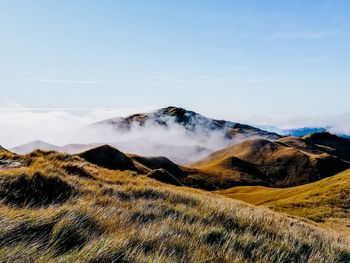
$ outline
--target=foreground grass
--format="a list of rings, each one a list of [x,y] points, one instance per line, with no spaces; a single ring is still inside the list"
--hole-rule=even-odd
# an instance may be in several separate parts
[[[0,172],[0,259],[4,262],[188,262],[350,262],[349,243],[341,239],[335,234],[299,220],[223,197],[217,194],[181,187],[168,186],[132,172],[107,170],[90,164],[75,156],[52,153],[36,152],[20,158],[26,167],[19,168]],[[56,184],[60,187],[62,194],[47,189],[55,188]]]

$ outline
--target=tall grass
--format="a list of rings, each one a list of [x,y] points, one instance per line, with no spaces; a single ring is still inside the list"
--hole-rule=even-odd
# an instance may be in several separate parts
[[[74,189],[74,193],[61,202],[40,203],[35,206],[26,203],[20,206],[8,203],[3,193],[0,208],[0,259],[4,262],[187,262],[350,262],[349,243],[332,233],[298,219],[229,199],[210,192],[162,184],[144,176],[135,176],[133,173],[107,170],[88,163],[74,156],[52,153],[39,152],[23,157],[31,164],[25,168],[1,171],[0,178],[6,183],[21,177],[32,178],[38,171],[43,177],[56,178]],[[83,172],[79,169],[67,169],[67,167],[83,167]],[[1,183],[1,194],[5,191]]]

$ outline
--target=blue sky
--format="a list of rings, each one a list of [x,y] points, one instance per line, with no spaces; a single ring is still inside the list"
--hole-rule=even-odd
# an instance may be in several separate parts
[[[0,1],[0,107],[7,108],[20,106],[27,108],[100,108],[181,106],[214,116],[233,119],[239,115],[271,116],[276,114],[300,116],[349,113],[350,83],[350,20],[348,16],[350,1],[267,1],[204,1],[170,1],[166,0],[158,1],[78,1],[24,1]]]

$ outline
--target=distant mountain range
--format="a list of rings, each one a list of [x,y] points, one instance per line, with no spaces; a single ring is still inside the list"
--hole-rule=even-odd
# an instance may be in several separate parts
[[[68,153],[72,153],[72,154],[81,152],[82,151],[90,149],[100,145],[102,145],[97,143],[95,144],[68,144],[63,146],[59,146],[45,142],[40,140],[36,140],[10,149],[10,151],[11,151],[18,154],[25,154],[37,149],[39,149],[45,151],[55,151]]]
[[[107,143],[119,149],[124,152],[131,152],[146,156],[165,156],[178,163],[183,164],[188,164],[199,160],[205,157],[212,152],[241,142],[248,139],[265,139],[273,141],[277,140],[285,136],[304,136],[316,132],[325,132],[328,128],[307,127],[295,129],[282,130],[272,126],[265,126],[258,128],[249,125],[223,120],[219,120],[206,117],[198,113],[181,108],[175,107],[167,107],[148,113],[139,113],[124,117],[117,117],[94,123],[85,128],[82,132],[94,130],[103,135],[106,131],[114,135],[112,140],[104,141],[103,140],[86,144],[68,144],[63,146],[59,146],[38,140],[27,143],[10,149],[13,152],[20,154],[26,154],[36,149],[56,151],[70,153],[78,153]],[[128,134],[135,134],[129,138]],[[160,135],[157,134],[161,131]]]
[[[87,150],[99,145],[107,143],[125,152],[131,152],[148,156],[166,156],[175,162],[185,164],[201,159],[211,152],[249,138],[262,138],[272,140],[282,137],[276,133],[267,131],[247,125],[229,121],[212,119],[204,116],[195,112],[175,107],[166,107],[150,113],[140,113],[131,115],[127,117],[117,117],[94,123],[85,128],[84,132],[94,132],[102,135],[108,132],[108,141],[100,141],[89,144],[70,144],[63,146],[59,146],[41,141],[34,141],[11,149],[11,151],[21,154],[28,153],[36,149],[57,151],[71,153],[76,153]]]

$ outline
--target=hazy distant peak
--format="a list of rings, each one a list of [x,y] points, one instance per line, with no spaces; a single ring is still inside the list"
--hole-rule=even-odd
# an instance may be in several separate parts
[[[11,149],[11,151],[20,154],[25,154],[34,150],[38,149],[46,151],[53,151],[58,150],[59,147],[53,144],[48,143],[44,141],[39,140],[35,140],[22,145],[20,145]]]

